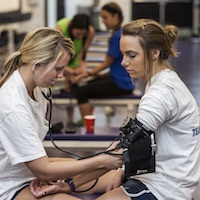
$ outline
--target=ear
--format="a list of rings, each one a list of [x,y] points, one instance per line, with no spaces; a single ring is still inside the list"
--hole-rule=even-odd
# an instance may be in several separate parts
[[[156,49],[153,49],[151,50],[152,54],[152,60],[154,61],[158,58],[160,54],[160,50]]]
[[[119,14],[117,13],[115,13],[112,15],[114,19],[119,20]]]

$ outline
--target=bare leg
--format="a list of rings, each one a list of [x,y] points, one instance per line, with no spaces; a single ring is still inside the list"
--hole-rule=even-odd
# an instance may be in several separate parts
[[[67,123],[69,123],[73,122],[74,110],[73,106],[69,106],[69,108],[68,106],[66,110],[67,114],[66,112],[67,116]],[[65,89],[67,92],[71,92],[70,83],[69,84],[70,80],[69,82],[70,76],[70,74],[66,74],[65,77]]]
[[[63,193],[59,193],[45,196],[46,197],[39,198],[35,198],[32,194],[30,190],[30,187],[29,186],[25,188],[16,196],[18,197],[15,197],[15,200],[62,200],[60,199],[65,200],[80,200],[80,199],[71,195]]]
[[[80,104],[79,107],[80,112],[83,120],[84,122],[84,116],[86,115],[90,115],[91,111],[91,108],[89,103],[82,103],[84,104]]]
[[[121,199],[126,200],[130,200],[131,198],[125,194],[121,188],[119,187],[117,188],[106,193],[105,193],[96,199],[97,200],[123,200]]]
[[[69,123],[73,122],[74,108],[70,106],[71,107],[67,107],[67,122],[69,122]]]
[[[123,178],[123,177],[119,171],[115,170],[112,170],[103,175],[99,178],[97,183],[94,188],[90,189],[87,193],[91,194],[96,193],[103,194],[105,191],[110,190],[114,188],[116,188],[120,186],[122,182]],[[83,191],[90,188],[94,183],[96,181],[92,181],[88,183],[81,186],[77,188],[77,191]]]

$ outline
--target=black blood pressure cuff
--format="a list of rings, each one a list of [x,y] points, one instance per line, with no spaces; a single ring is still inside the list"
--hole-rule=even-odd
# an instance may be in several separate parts
[[[123,126],[119,129],[120,133],[119,138],[120,142],[118,146],[123,148],[123,154],[125,166],[125,178],[134,175],[155,172],[155,154],[156,150],[155,133],[152,131],[145,128],[142,123],[141,123],[136,119],[132,120],[130,117]]]

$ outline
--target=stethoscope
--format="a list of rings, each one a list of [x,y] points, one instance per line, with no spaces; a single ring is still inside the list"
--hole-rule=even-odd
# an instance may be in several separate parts
[[[50,109],[49,107],[49,111],[48,128],[49,128],[48,133],[50,136],[50,138],[54,146],[61,151],[67,153],[76,157],[79,159],[83,159],[92,157],[100,154],[105,153],[113,155],[117,155],[114,153],[111,152],[115,150],[117,149],[112,149],[107,151],[103,151],[86,157],[81,157],[81,156],[76,154],[72,152],[61,148],[57,146],[55,142],[54,141],[52,134],[52,127],[51,123],[52,115],[52,102],[53,96],[50,86],[49,89],[49,93],[47,96],[45,93],[41,88],[38,83],[36,79],[34,71],[35,69],[35,64],[32,68],[32,73],[34,81],[37,86],[41,92],[44,98],[48,101],[49,101]],[[113,143],[115,141],[114,139]],[[111,143],[110,147],[112,145]],[[120,154],[116,154],[118,155]]]
[[[78,160],[89,158],[105,153],[105,154],[116,155],[120,155],[111,152],[115,150],[116,149],[113,149],[105,151],[99,152],[95,154],[85,157],[81,157],[81,156],[70,151],[63,149],[59,147],[58,147],[53,138],[52,133],[52,127],[51,123],[52,115],[52,100],[53,96],[50,86],[49,89],[49,93],[47,96],[44,92],[39,85],[36,79],[34,71],[35,69],[35,64],[32,68],[32,73],[34,81],[37,86],[41,92],[44,98],[48,101],[49,101],[50,108],[49,109],[48,130],[49,128],[48,133],[50,137],[51,141],[55,148],[63,152],[74,156],[78,158]],[[75,191],[76,193],[80,193],[89,191],[90,190],[97,184],[98,180],[98,178],[97,178],[94,184],[89,188],[83,191]],[[114,139],[113,143],[115,141]],[[117,137],[116,140],[118,139]],[[112,144],[111,142],[111,144],[110,147]]]
[[[49,93],[50,94],[46,95],[39,85],[36,79],[34,71],[35,69],[35,64],[32,68],[32,73],[34,81],[37,86],[41,92],[45,99],[49,101],[49,103],[52,102],[53,95],[52,94],[51,88],[49,88]]]
[[[61,151],[65,153],[67,153],[76,157],[79,159],[83,159],[83,157],[72,152],[61,148],[57,146],[57,145],[54,140],[52,134],[52,127],[51,123],[52,115],[52,102],[53,96],[50,86],[49,88],[49,92],[50,93],[46,94],[45,93],[41,88],[38,83],[36,79],[34,71],[35,69],[35,64],[32,68],[32,73],[34,81],[37,86],[41,92],[43,96],[49,103],[49,111],[48,128],[48,133],[50,137],[51,141],[55,148],[56,148]]]

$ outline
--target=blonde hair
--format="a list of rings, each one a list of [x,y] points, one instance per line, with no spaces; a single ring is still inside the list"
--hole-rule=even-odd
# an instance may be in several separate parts
[[[28,33],[24,39],[18,51],[15,52],[10,55],[6,60],[4,66],[4,74],[1,80],[0,81],[0,87],[7,81],[14,71],[21,67],[22,65],[25,66],[29,66],[33,65],[42,64],[46,65],[52,62],[53,62],[54,65],[63,53],[68,53],[72,58],[74,55],[74,48],[73,43],[71,39],[67,38],[61,34],[58,30],[51,28],[44,27],[37,29]]]
[[[178,29],[176,26],[172,25],[167,25],[164,27],[157,22],[151,19],[139,19],[131,22],[125,25],[122,29],[122,35],[127,35],[137,37],[139,38],[139,42],[142,47],[143,48],[145,57],[146,57],[149,64],[145,70],[146,72],[146,76],[147,80],[149,80],[152,74],[152,62],[153,64],[151,50],[156,49],[160,50],[159,62],[163,69],[164,68],[169,68],[173,70],[172,66],[171,65],[168,60],[170,55],[175,56],[173,57],[178,57],[178,53],[175,48],[174,44],[177,39],[178,35]]]

